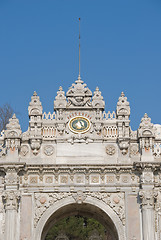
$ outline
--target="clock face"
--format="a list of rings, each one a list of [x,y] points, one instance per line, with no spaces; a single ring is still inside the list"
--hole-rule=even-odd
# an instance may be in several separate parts
[[[77,133],[83,133],[87,132],[90,128],[90,124],[91,126],[89,119],[86,118],[81,116],[79,116],[72,118],[69,122],[69,128],[72,132]]]

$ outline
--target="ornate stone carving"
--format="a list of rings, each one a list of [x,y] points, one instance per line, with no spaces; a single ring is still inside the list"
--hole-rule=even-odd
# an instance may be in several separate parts
[[[154,179],[153,172],[149,170],[150,171],[145,171],[142,173],[141,180],[143,183],[149,183],[150,184],[154,182]]]
[[[126,98],[123,92],[122,92],[120,97],[119,98],[117,105],[117,116],[120,116],[122,118],[130,115],[130,109],[129,102],[127,100],[127,96]]]
[[[119,146],[121,151],[123,155],[126,155],[128,151],[129,143],[128,141],[124,140],[120,140],[119,142]]]
[[[47,176],[45,180],[45,182],[50,184],[53,183],[53,177],[51,176]]]
[[[137,156],[139,152],[138,144],[131,144],[130,147],[130,156]]]
[[[156,158],[160,158],[161,156],[161,143],[155,143],[154,145],[153,154]]]
[[[58,122],[56,125],[57,129],[59,134],[62,135],[63,134],[65,129],[65,125],[64,122]]]
[[[97,109],[101,109],[104,110],[105,103],[101,94],[101,92],[100,92],[98,87],[96,87],[96,89],[92,98],[92,107]]]
[[[93,197],[100,200],[104,202],[112,208],[118,216],[124,225],[125,225],[125,214],[124,197],[124,193],[107,193],[95,192],[91,192],[85,193],[81,191],[76,192],[78,193],[67,192],[51,193],[35,193],[35,209],[34,226],[36,227],[39,220],[45,211],[52,205],[59,200],[72,196],[75,200],[77,203],[81,204],[88,196]]]
[[[83,106],[88,108],[92,106],[91,103],[92,92],[85,86],[87,85],[82,83],[84,82],[82,81],[80,76],[78,76],[78,81],[77,79],[73,85],[72,83],[72,87],[67,91],[66,96],[68,101],[67,106],[68,108],[81,107]]]
[[[83,202],[86,198],[86,194],[84,194],[81,190],[77,192],[78,193],[73,194],[73,198],[75,199],[76,203],[80,204],[84,203]]]
[[[60,200],[72,195],[73,194],[68,192],[66,193],[35,193],[35,212],[34,223],[34,227],[36,227],[39,220],[44,212],[52,205],[59,200]]]
[[[153,149],[154,143],[154,131],[153,124],[151,122],[151,117],[150,119],[146,113],[145,112],[143,119],[142,117],[141,121],[138,131],[138,136],[140,140],[140,147],[141,149],[145,149],[147,152],[149,149]]]
[[[20,199],[20,193],[19,191],[15,191],[12,190],[8,191],[4,191],[2,195],[3,202],[6,210],[16,210],[17,212],[18,208]]]
[[[6,174],[5,179],[5,184],[8,185],[17,185],[18,183],[18,176],[14,168],[13,169],[9,169]]]
[[[155,207],[156,211],[160,213],[161,215],[161,191],[158,191],[156,198],[156,202]]]
[[[154,202],[157,196],[157,192],[156,192],[153,190],[141,190],[139,193],[139,195],[142,201],[142,207],[148,207],[146,208],[150,207],[154,207]]]
[[[68,182],[68,176],[66,175],[62,175],[64,176],[60,176],[60,183],[65,184],[69,183]]]
[[[44,147],[44,151],[45,155],[50,156],[54,153],[54,147],[52,145],[48,145]]]
[[[100,200],[101,200],[111,207],[119,217],[123,224],[124,226],[125,224],[125,208],[124,197],[124,193],[107,193],[95,192],[91,192],[86,195],[89,196],[99,199]]]
[[[33,154],[36,155],[37,155],[41,145],[41,140],[39,139],[31,139],[31,149],[33,150]]]
[[[65,92],[64,92],[62,87],[60,85],[59,90],[57,93],[57,95],[54,102],[54,108],[55,110],[62,109],[66,108],[67,103],[65,95]]]
[[[21,148],[20,153],[22,156],[26,156],[29,151],[29,149],[28,145],[22,145]]]
[[[107,174],[106,179],[107,184],[113,183],[115,179],[115,176],[113,175],[108,175]]]
[[[38,177],[36,176],[30,176],[30,183],[33,184],[37,184],[38,182]]]
[[[106,148],[106,153],[111,156],[115,154],[116,150],[115,146],[111,145],[107,145]]]
[[[33,115],[39,116],[37,115],[41,116],[42,114],[42,107],[39,96],[38,97],[36,91],[34,91],[32,98],[31,96],[31,101],[29,105],[28,110],[29,116],[35,116]]]
[[[99,175],[92,175],[91,178],[91,183],[94,184],[98,184],[100,181]]]
[[[21,133],[22,133],[21,128],[19,122],[19,120],[17,119],[15,114],[13,114],[12,118],[9,119],[9,123],[6,126],[5,134],[6,144],[7,149],[10,149],[11,147],[12,150],[17,149],[20,147],[20,143]]]
[[[122,92],[120,97],[119,98],[117,105],[117,109],[116,110],[117,115],[118,137],[118,143],[121,151],[123,155],[127,154],[129,145],[130,135],[130,129],[129,125],[130,121],[129,119],[130,115],[130,109],[129,102],[127,100],[127,96],[126,98],[123,92]]]

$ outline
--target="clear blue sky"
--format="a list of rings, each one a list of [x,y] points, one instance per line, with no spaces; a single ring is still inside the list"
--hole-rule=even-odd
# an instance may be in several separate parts
[[[156,0],[64,0],[0,0],[0,79],[1,83],[0,106],[7,102],[12,105],[17,114],[24,132],[28,126],[28,106],[32,93],[36,90],[41,100],[44,111],[53,111],[53,102],[60,84],[66,92],[78,75],[78,18],[81,17],[81,77],[91,90],[94,91],[96,86],[99,87],[106,103],[106,110],[115,111],[118,98],[123,90],[128,98],[131,108],[131,125],[133,130],[138,128],[141,118],[146,111],[151,118],[153,123],[161,123],[161,0]]]

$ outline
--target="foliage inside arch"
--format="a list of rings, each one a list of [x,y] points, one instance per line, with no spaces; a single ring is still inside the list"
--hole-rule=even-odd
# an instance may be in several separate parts
[[[96,220],[92,218],[82,217],[84,216],[72,216],[64,218],[55,224],[49,231],[47,235],[45,240],[55,240],[57,236],[61,233],[65,233],[69,240],[88,240],[93,231],[97,231],[102,240],[107,239],[105,238],[106,234],[106,230],[105,227]]]

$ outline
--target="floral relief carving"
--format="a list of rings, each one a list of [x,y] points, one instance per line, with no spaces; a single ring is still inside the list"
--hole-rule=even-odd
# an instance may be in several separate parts
[[[56,202],[60,200],[68,197],[71,196],[75,199],[76,203],[80,204],[89,196],[97,199],[102,201],[112,208],[113,210],[118,216],[122,222],[123,225],[125,225],[125,214],[124,197],[124,193],[107,193],[93,192],[85,193],[81,191],[79,191],[75,193],[68,192],[50,193],[35,193],[35,210],[34,223],[34,227],[36,227],[38,222],[45,211],[52,205]]]
[[[115,147],[113,145],[110,145],[106,146],[106,153],[109,155],[114,155],[116,151]]]
[[[88,193],[89,196],[96,198],[103,201],[104,202],[111,207],[118,216],[122,222],[124,226],[125,224],[125,208],[124,197],[124,193],[106,193],[95,192],[91,193]]]
[[[48,145],[44,147],[44,151],[45,155],[50,156],[54,153],[54,147],[52,145]]]
[[[77,192],[78,193],[73,194],[73,197],[78,204],[84,203],[83,202],[86,198],[86,196],[81,190]]]
[[[35,210],[34,223],[34,227],[36,227],[39,220],[45,211],[52,205],[59,200],[66,198],[67,198],[67,197],[72,195],[72,193],[67,192],[65,193],[35,193]]]
[[[24,146],[21,146],[20,154],[23,156],[26,156],[29,151],[29,147],[26,145],[22,145]]]
[[[12,190],[10,191],[4,192],[2,195],[3,202],[6,210],[15,210],[17,211],[19,206],[20,196],[20,192],[16,192]]]
[[[152,207],[154,206],[154,202],[157,197],[158,193],[153,190],[141,190],[139,193],[139,195],[142,201],[142,207]]]
[[[130,146],[130,154],[131,156],[135,156],[139,153],[138,144],[134,144]]]

